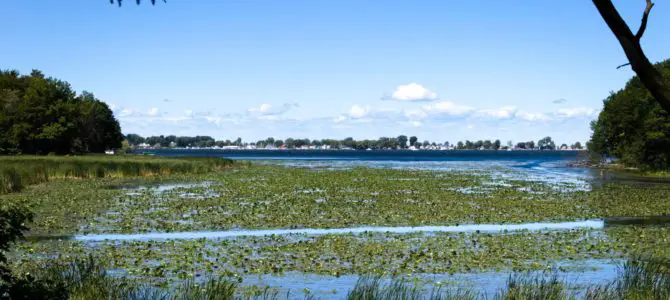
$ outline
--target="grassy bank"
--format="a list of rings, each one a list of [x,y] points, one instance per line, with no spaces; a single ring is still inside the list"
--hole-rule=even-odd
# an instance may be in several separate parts
[[[0,157],[0,194],[17,192],[29,185],[36,184],[59,178],[116,178],[178,174],[195,174],[219,171],[236,165],[232,160],[217,158],[161,158],[141,156],[112,156],[92,155],[90,156],[55,157],[47,156],[10,156]]]

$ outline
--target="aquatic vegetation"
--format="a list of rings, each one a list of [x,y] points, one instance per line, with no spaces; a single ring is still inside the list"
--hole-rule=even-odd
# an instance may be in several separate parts
[[[180,180],[188,183],[209,182],[208,185],[180,187],[169,191],[148,188],[124,189],[122,193],[101,187],[122,182],[113,178],[80,181],[63,180],[8,197],[34,203],[37,210],[53,215],[50,211],[67,211],[81,217],[78,221],[82,228],[73,229],[74,225],[64,227],[60,224],[74,223],[68,218],[54,217],[48,220],[38,216],[34,231],[57,234],[88,233],[176,232],[181,231],[280,228],[338,228],[358,226],[407,226],[450,225],[480,223],[512,223],[562,221],[597,218],[601,215],[597,209],[602,206],[585,192],[559,192],[547,183],[509,180],[503,185],[490,185],[491,175],[473,175],[467,172],[432,172],[405,170],[357,169],[331,171],[287,168],[272,166],[254,166],[229,172],[209,173],[201,175],[172,175],[162,180],[174,182]],[[481,193],[461,193],[459,189],[487,189]],[[418,180],[396,180],[400,178],[409,178]]]
[[[90,255],[101,258],[107,275],[149,288],[132,291],[156,297],[175,294],[160,289],[190,282],[183,292],[208,299],[210,290],[235,290],[235,298],[244,294],[283,298],[275,289],[243,285],[248,276],[271,274],[279,276],[289,273],[316,274],[338,278],[361,275],[392,277],[422,274],[454,274],[539,271],[566,273],[595,267],[590,261],[612,260],[615,264],[629,257],[656,258],[670,257],[669,228],[661,221],[654,227],[618,226],[599,228],[562,231],[468,232],[417,232],[411,233],[365,232],[353,234],[241,236],[212,239],[171,240],[81,241],[69,237],[95,234],[168,233],[258,229],[349,228],[364,226],[451,226],[469,224],[513,224],[586,220],[614,216],[660,215],[670,213],[670,189],[655,185],[619,184],[611,186],[606,182],[584,191],[571,183],[553,183],[525,178],[513,170],[437,171],[395,169],[347,168],[342,169],[292,168],[270,165],[255,165],[221,172],[162,172],[147,176],[90,176],[85,180],[75,180],[68,176],[49,177],[49,183],[32,186],[19,192],[0,195],[0,203],[27,204],[35,214],[27,240],[20,243],[15,251],[9,254],[15,270],[35,269],[53,260],[64,263]],[[385,281],[379,285],[368,279],[352,290],[352,299],[376,299],[391,289],[398,298],[423,298],[442,299],[479,298],[480,294],[463,291],[460,295],[447,283],[437,287]],[[512,285],[498,295],[502,299],[555,297],[561,299],[573,297],[572,286],[545,278],[538,282],[518,278],[508,281]],[[227,281],[203,288],[207,278],[223,278]],[[314,291],[292,291],[293,295],[313,296]],[[564,262],[586,262],[583,267],[569,267]],[[339,290],[336,298],[344,297],[347,292]]]

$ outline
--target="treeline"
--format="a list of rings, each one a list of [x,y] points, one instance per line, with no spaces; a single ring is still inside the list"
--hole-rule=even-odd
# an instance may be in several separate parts
[[[496,150],[512,148],[517,149],[532,149],[545,150],[568,149],[578,150],[583,148],[579,141],[571,145],[563,144],[558,148],[550,137],[545,137],[536,143],[532,141],[516,143],[516,147],[510,140],[504,146],[500,140],[459,141],[455,145],[448,142],[431,142],[427,140],[420,142],[416,136],[381,137],[375,140],[368,139],[356,140],[350,137],[341,140],[333,139],[311,139],[289,138],[284,140],[271,137],[253,142],[245,142],[240,138],[233,140],[217,140],[209,136],[175,136],[177,135],[143,137],[136,134],[129,134],[124,137],[132,147],[186,148],[191,147],[201,148],[210,147],[227,147],[231,146],[261,148],[283,148],[294,149],[308,147],[323,149],[353,149],[360,150],[373,149],[377,150],[382,149],[436,149],[487,150]]]
[[[634,77],[626,83],[624,88],[610,95],[604,102],[604,107],[597,120],[593,121],[591,125],[593,132],[591,139],[587,145],[590,150],[603,156],[610,156],[619,159],[621,163],[629,166],[652,169],[670,169],[670,114],[663,109],[641,82],[638,77]],[[656,67],[665,79],[670,83],[670,59],[657,64]]]
[[[34,69],[30,75],[22,75],[16,70],[0,70],[0,154],[59,154],[101,152],[111,149],[120,148],[123,138],[119,124],[106,104],[85,91],[78,95],[67,82],[46,76],[40,71]]]

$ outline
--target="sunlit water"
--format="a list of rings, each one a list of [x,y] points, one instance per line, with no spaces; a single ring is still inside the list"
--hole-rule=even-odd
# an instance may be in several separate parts
[[[349,228],[315,229],[311,228],[303,229],[279,229],[257,230],[239,230],[219,231],[152,233],[130,234],[104,234],[82,235],[75,236],[75,240],[86,241],[94,241],[117,240],[121,241],[142,240],[198,239],[214,239],[238,237],[255,237],[279,235],[303,235],[314,236],[330,234],[358,234],[371,232],[386,233],[444,232],[453,233],[471,232],[492,233],[520,231],[561,230],[570,230],[583,228],[596,229],[604,229],[604,220],[587,220],[583,221],[551,223],[498,224],[470,224],[450,226],[392,227],[361,227]]]

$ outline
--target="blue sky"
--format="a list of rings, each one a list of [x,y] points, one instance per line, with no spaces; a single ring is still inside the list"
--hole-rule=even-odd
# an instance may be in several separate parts
[[[558,142],[586,141],[590,135],[589,122],[596,117],[608,92],[620,89],[633,73],[630,69],[614,69],[627,60],[617,42],[589,0],[544,1],[344,0],[169,0],[152,7],[147,0],[139,7],[129,0],[120,9],[105,0],[71,0],[65,1],[1,0],[5,27],[1,26],[0,69],[17,69],[25,73],[36,67],[51,76],[69,81],[76,90],[88,90],[112,107],[125,133],[147,134],[210,135],[218,139],[242,138],[249,141],[272,137],[341,138],[375,138],[380,136],[415,135],[421,140],[454,141],[469,139],[536,140],[549,134]],[[670,3],[659,1],[652,12],[642,44],[652,62],[670,57],[670,40],[666,39],[670,21]],[[634,31],[638,28],[644,0],[620,0],[615,3]]]

